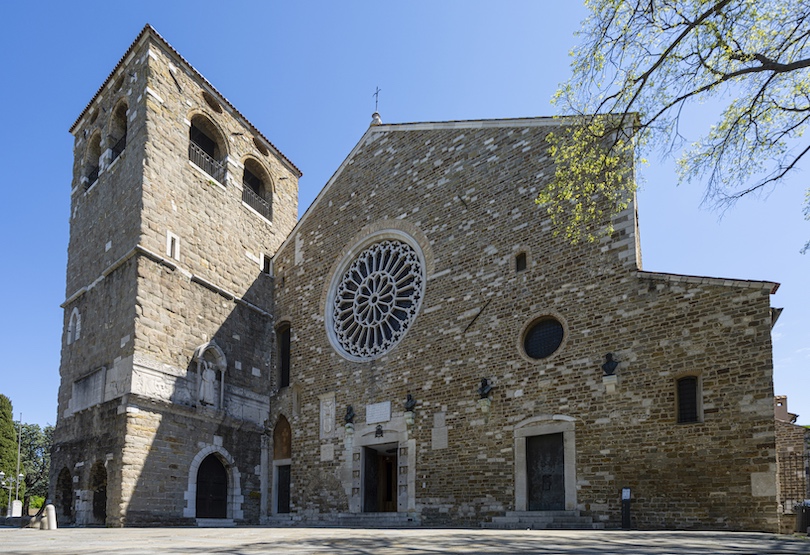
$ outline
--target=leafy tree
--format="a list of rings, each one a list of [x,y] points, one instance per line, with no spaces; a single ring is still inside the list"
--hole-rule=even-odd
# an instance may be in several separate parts
[[[48,493],[49,472],[53,430],[53,426],[47,426],[43,429],[37,424],[23,424],[21,431],[21,454],[25,488],[23,499],[23,514],[27,514],[27,510],[32,496],[47,497]]]
[[[810,116],[810,0],[585,0],[590,13],[579,34],[584,42],[573,52],[572,75],[559,89],[554,100],[562,113],[570,114],[563,127],[548,136],[557,171],[550,185],[537,196],[552,218],[574,240],[595,238],[594,229],[627,206],[637,187],[630,159],[640,162],[655,149],[667,155],[686,146],[678,126],[683,110],[709,99],[723,106],[719,119],[697,142],[687,147],[679,157],[680,180],[706,179],[705,201],[719,207],[729,206],[743,196],[770,189],[794,171],[810,150],[801,137]],[[804,214],[810,220],[810,190]],[[597,199],[600,195],[607,198],[607,207]]]
[[[13,421],[13,411],[12,404],[9,398],[0,393],[0,471],[4,472],[7,478],[13,478],[17,473],[17,438],[16,427]],[[7,489],[0,489],[0,506],[6,507],[8,502]]]

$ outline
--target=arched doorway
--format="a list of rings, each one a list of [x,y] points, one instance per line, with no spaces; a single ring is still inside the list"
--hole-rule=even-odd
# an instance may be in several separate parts
[[[67,468],[63,468],[60,472],[57,481],[55,493],[55,504],[60,525],[70,524],[74,524],[73,503],[74,496],[72,476]]]
[[[278,420],[273,433],[273,457],[274,479],[274,503],[275,513],[289,513],[291,506],[291,428],[287,419],[282,415]]]
[[[103,463],[99,461],[94,464],[91,470],[90,477],[90,490],[92,493],[92,510],[93,522],[96,524],[105,524],[107,516],[107,472]]]
[[[196,513],[196,518],[205,518],[222,519],[227,518],[227,497],[228,481],[226,469],[220,460],[216,455],[210,454],[202,461],[197,472]]]

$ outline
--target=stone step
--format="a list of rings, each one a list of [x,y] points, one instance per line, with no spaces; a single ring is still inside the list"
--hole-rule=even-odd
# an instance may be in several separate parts
[[[198,527],[235,527],[235,523],[233,519],[224,519],[202,518],[197,518],[196,523]]]
[[[604,529],[604,523],[594,523],[592,517],[584,516],[578,511],[509,511],[503,516],[493,517],[491,522],[482,522],[482,528],[493,529],[599,529]]]
[[[296,515],[274,515],[267,518],[266,526],[277,527],[309,526],[316,527],[376,528],[399,528],[418,527],[421,522],[418,515],[410,513],[339,513],[304,517]]]

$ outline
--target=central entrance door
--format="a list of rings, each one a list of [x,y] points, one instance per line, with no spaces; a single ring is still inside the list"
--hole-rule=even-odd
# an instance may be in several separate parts
[[[564,458],[563,433],[551,434],[527,437],[526,443],[527,481],[527,490],[528,511],[539,511],[564,510],[565,505]]]
[[[370,447],[364,447],[364,499],[363,512],[397,512],[397,444],[387,444]]]
[[[225,468],[217,457],[213,453],[204,459],[198,468],[196,499],[196,518],[222,519],[227,518],[227,476]]]

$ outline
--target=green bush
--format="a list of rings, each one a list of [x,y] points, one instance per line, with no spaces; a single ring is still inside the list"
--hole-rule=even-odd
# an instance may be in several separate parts
[[[45,501],[45,499],[43,496],[31,495],[29,503],[30,508],[34,508],[37,509],[41,508]]]

